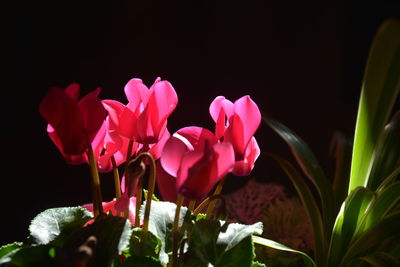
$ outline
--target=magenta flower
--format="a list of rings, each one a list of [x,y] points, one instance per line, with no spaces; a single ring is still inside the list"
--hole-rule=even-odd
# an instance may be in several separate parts
[[[93,148],[99,171],[102,172],[107,172],[111,171],[114,167],[112,163],[111,157],[114,157],[115,162],[117,167],[126,161],[128,149],[129,141],[126,137],[121,136],[114,131],[109,129],[109,116],[103,123],[92,143]],[[131,152],[131,156],[136,152],[138,147],[138,143],[134,142]]]
[[[240,176],[244,176],[249,174],[253,168],[254,164],[260,153],[259,147],[253,135],[259,126],[261,121],[261,114],[256,104],[249,96],[245,96],[237,100],[233,103],[222,96],[219,96],[211,103],[209,111],[216,124],[215,131],[217,137],[225,142],[231,143],[235,152],[235,167],[233,170],[233,174]]]
[[[125,93],[129,102],[126,106],[119,102],[114,100],[104,100],[103,103],[109,113],[110,119],[110,128],[115,130],[119,134],[124,136],[139,143],[147,145],[157,143],[163,135],[166,129],[167,119],[176,107],[178,100],[177,95],[171,84],[167,81],[162,81],[158,77],[149,90],[140,79],[131,79],[125,87]]]
[[[219,143],[217,138],[209,130],[199,127],[186,127],[176,132],[166,143],[160,159],[162,167],[168,175],[176,178],[176,191],[189,199],[201,199],[211,190],[213,186],[232,170],[234,163],[234,152],[231,143]],[[167,195],[163,192],[163,183],[170,187],[171,180],[161,179],[158,184],[162,194]]]
[[[51,88],[41,102],[39,107],[39,111],[42,116],[49,124],[47,130],[51,139],[56,145],[68,163],[75,164],[79,164],[85,162],[85,152],[95,137],[104,120],[106,113],[98,96],[100,92],[100,88],[91,92],[78,101],[79,91],[79,84],[73,83],[64,90],[57,88]]]
[[[110,213],[114,216],[117,216],[117,212],[118,212],[115,206],[116,206],[117,201],[114,199],[109,202],[103,202],[102,204],[104,213]],[[132,225],[134,225],[135,221],[135,214],[136,198],[132,197],[129,202],[129,219]],[[82,207],[93,213],[93,204],[83,204]]]

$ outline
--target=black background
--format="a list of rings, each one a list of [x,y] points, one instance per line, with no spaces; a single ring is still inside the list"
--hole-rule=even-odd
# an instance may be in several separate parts
[[[385,18],[400,17],[400,1],[366,1],[361,4],[354,1],[265,1],[95,1],[54,1],[50,2],[26,1],[3,11],[9,15],[3,25],[3,44],[9,45],[2,53],[5,78],[2,101],[2,172],[0,185],[1,203],[0,245],[17,240],[22,242],[27,235],[29,222],[37,213],[51,207],[79,205],[90,201],[88,166],[73,166],[65,164],[61,156],[46,134],[46,124],[38,112],[38,105],[50,86],[64,87],[73,82],[81,84],[81,96],[98,87],[102,87],[101,99],[112,98],[126,103],[122,88],[130,78],[138,77],[150,86],[157,76],[170,81],[178,93],[179,104],[169,121],[170,133],[190,124],[214,129],[207,107],[216,96],[223,95],[233,101],[246,94],[250,94],[265,115],[275,117],[300,135],[311,147],[329,174],[332,168],[328,152],[329,143],[334,130],[340,130],[351,136],[353,131],[363,70],[373,35]],[[271,152],[290,157],[287,147],[264,124],[256,135],[263,152]],[[283,176],[261,156],[253,174],[260,180],[288,183]],[[105,199],[112,199],[112,179],[107,175],[102,179]],[[239,184],[245,178],[236,178]]]

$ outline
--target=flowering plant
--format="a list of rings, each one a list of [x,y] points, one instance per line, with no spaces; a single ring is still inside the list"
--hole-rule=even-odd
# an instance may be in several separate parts
[[[91,171],[91,191],[93,203],[80,206],[48,209],[35,217],[29,227],[30,235],[25,242],[17,242],[0,247],[0,264],[6,266],[257,266],[266,266],[255,259],[254,244],[299,254],[304,260],[305,266],[352,266],[356,264],[377,263],[400,265],[400,237],[396,227],[400,221],[400,185],[399,178],[400,166],[400,117],[398,113],[387,123],[400,87],[400,22],[388,21],[378,33],[372,47],[364,79],[353,147],[351,157],[349,141],[341,134],[334,135],[337,166],[333,188],[311,151],[302,139],[281,123],[269,117],[262,119],[288,143],[300,167],[316,188],[319,199],[315,199],[309,187],[304,181],[301,174],[292,164],[276,155],[270,154],[280,165],[294,184],[311,224],[314,252],[313,256],[260,236],[263,230],[261,221],[248,225],[220,220],[214,209],[227,175],[246,176],[250,174],[260,154],[260,149],[254,135],[262,120],[258,105],[247,95],[232,102],[221,96],[215,98],[210,105],[209,112],[215,124],[214,132],[198,126],[184,127],[171,135],[167,128],[168,118],[177,106],[178,97],[171,83],[158,78],[149,89],[140,79],[131,79],[124,88],[128,103],[123,104],[115,100],[99,100],[100,88],[79,99],[79,86],[73,83],[64,89],[51,88],[40,104],[39,111],[48,124],[47,132],[68,164],[88,164]],[[99,172],[113,172],[115,184],[115,198],[104,203]],[[156,185],[164,201],[158,200],[154,193]],[[277,203],[275,209],[282,209],[282,204]],[[291,201],[293,207],[300,204]]]

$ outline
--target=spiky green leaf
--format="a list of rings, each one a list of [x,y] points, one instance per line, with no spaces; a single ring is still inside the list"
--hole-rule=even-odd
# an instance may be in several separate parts
[[[385,22],[381,27],[375,37],[371,48],[364,75],[361,92],[358,112],[355,133],[353,150],[351,171],[349,187],[349,192],[359,186],[366,186],[367,179],[373,153],[382,130],[387,122],[400,89],[400,77],[399,73],[400,65],[400,20],[391,19]]]

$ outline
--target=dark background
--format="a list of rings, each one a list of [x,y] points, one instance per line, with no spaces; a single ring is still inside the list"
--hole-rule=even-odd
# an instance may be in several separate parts
[[[73,82],[81,84],[81,96],[98,87],[103,88],[101,99],[112,98],[126,103],[122,88],[130,78],[139,77],[150,87],[157,76],[170,81],[178,93],[179,101],[178,107],[169,120],[169,129],[172,133],[183,126],[196,125],[214,129],[207,107],[216,96],[223,95],[233,101],[246,94],[250,94],[265,115],[275,117],[300,135],[311,147],[328,173],[332,170],[328,149],[332,133],[338,129],[351,136],[353,131],[363,70],[373,35],[385,18],[400,17],[400,1],[370,1],[362,4],[355,1],[266,1],[126,1],[88,2],[58,1],[46,2],[26,1],[2,11],[12,16],[4,22],[3,43],[11,45],[2,51],[2,57],[10,59],[2,63],[6,68],[2,102],[2,171],[0,189],[2,207],[1,216],[0,245],[17,240],[22,242],[27,235],[29,222],[37,213],[51,207],[70,206],[90,202],[89,175],[87,166],[73,166],[65,164],[61,156],[46,134],[46,124],[38,112],[38,105],[50,86],[64,87]],[[263,152],[271,152],[290,157],[287,147],[267,126],[262,125],[256,136]],[[253,174],[260,180],[287,183],[286,178],[261,156]],[[112,199],[112,179],[106,175],[102,180],[105,199]],[[237,177],[238,184],[246,179]]]

